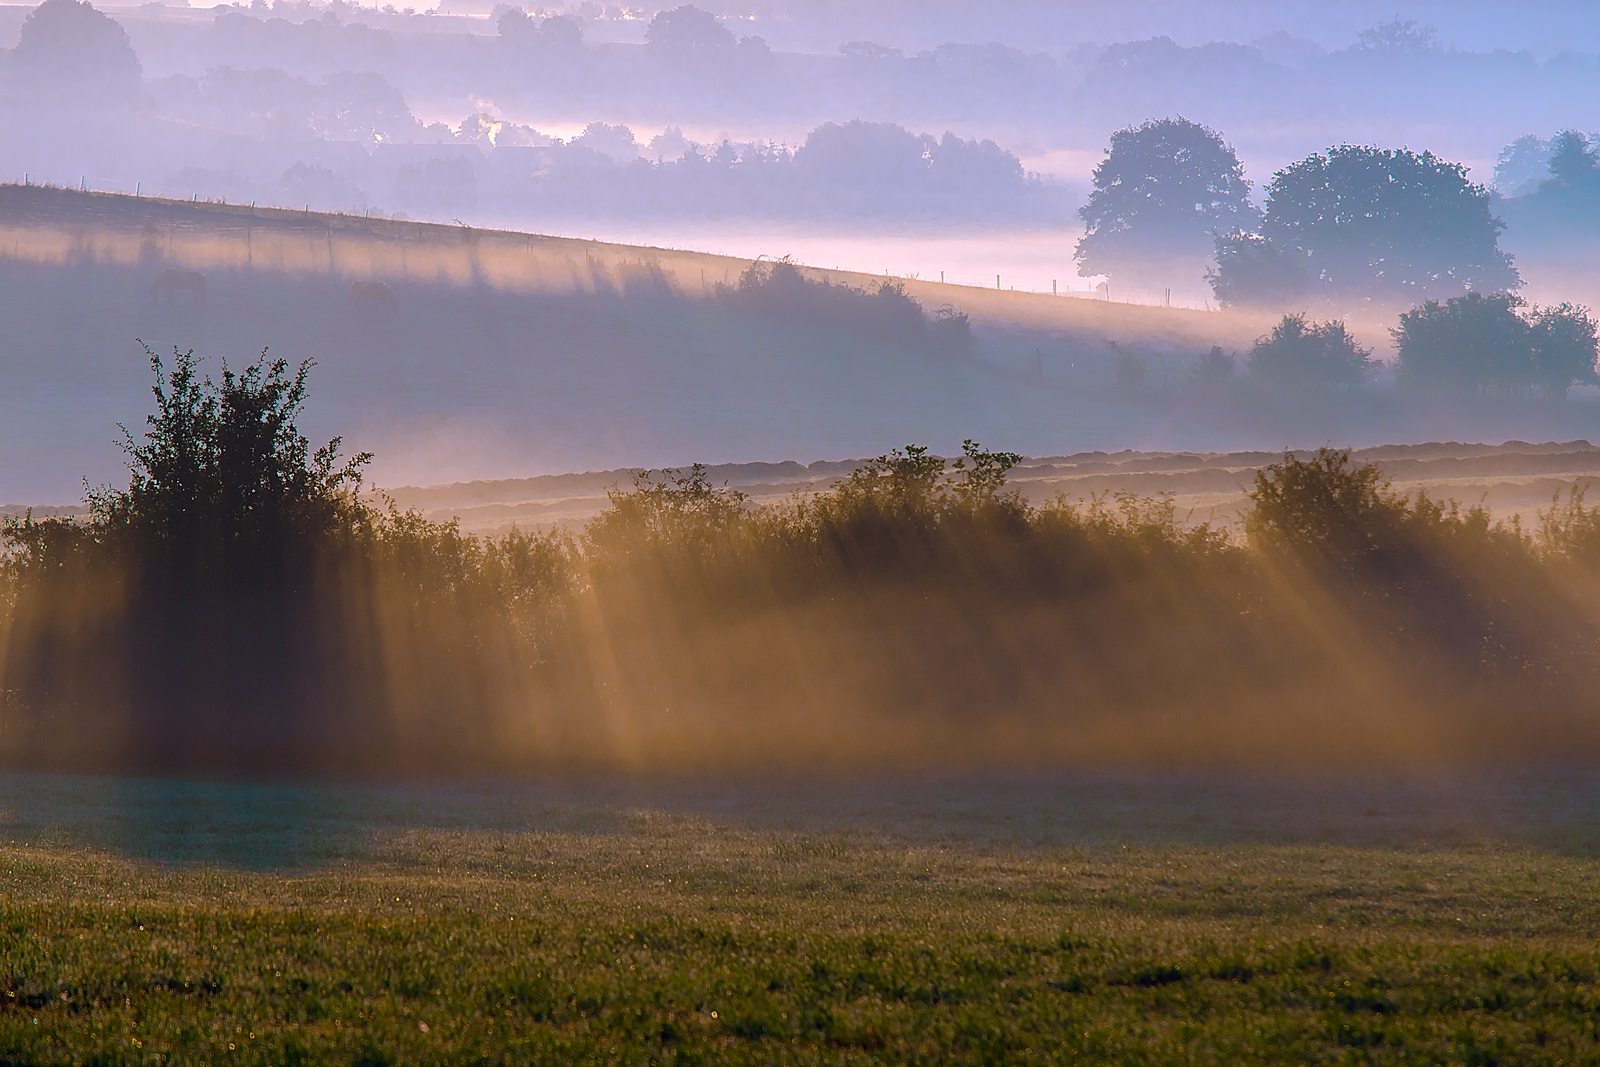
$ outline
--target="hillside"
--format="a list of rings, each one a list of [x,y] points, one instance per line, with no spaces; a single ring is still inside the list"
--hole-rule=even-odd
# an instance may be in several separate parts
[[[82,499],[82,485],[120,480],[117,424],[137,429],[149,406],[150,370],[139,340],[158,352],[194,348],[215,372],[269,350],[292,361],[315,359],[307,432],[377,453],[371,476],[380,485],[422,485],[649,466],[870,455],[914,441],[951,454],[964,437],[1038,456],[1125,449],[1216,452],[1445,439],[1600,440],[1600,408],[1590,396],[1564,404],[1417,405],[1375,386],[1329,396],[1275,397],[1240,389],[1203,397],[1187,387],[1188,365],[1214,343],[1239,352],[1270,323],[1265,319],[898,279],[929,312],[945,304],[973,316],[977,349],[968,357],[939,357],[869,337],[830,322],[771,320],[736,312],[714,298],[716,283],[735,282],[748,262],[678,249],[630,246],[454,226],[0,185],[0,381],[0,501],[68,505]],[[166,266],[206,273],[208,306],[152,301],[149,283]],[[386,280],[398,295],[399,314],[350,307],[351,280]],[[1144,383],[1131,392],[1113,392],[1111,341],[1145,361]],[[833,282],[869,288],[884,278],[828,271]]]

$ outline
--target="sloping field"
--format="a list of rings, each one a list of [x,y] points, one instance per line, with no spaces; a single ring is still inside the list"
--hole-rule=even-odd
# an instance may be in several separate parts
[[[952,455],[963,437],[1037,456],[1069,455],[1086,449],[1214,452],[1434,440],[1600,440],[1600,401],[1429,406],[1376,386],[1312,397],[1273,396],[1242,388],[1204,396],[1188,386],[1188,367],[1213,344],[1240,351],[1268,325],[1260,317],[1148,307],[904,280],[930,311],[946,303],[973,316],[978,347],[969,357],[945,356],[852,333],[836,323],[763,319],[714,300],[715,285],[735,281],[746,262],[681,250],[617,245],[451,226],[0,185],[0,502],[71,506],[84,486],[121,480],[117,424],[137,430],[150,406],[148,361],[139,340],[158,352],[194,348],[215,372],[261,353],[318,362],[303,426],[316,438],[344,435],[347,448],[375,451],[372,479],[381,486],[426,485],[586,470],[871,455],[914,441]],[[167,266],[206,273],[208,302],[152,300],[150,282]],[[350,306],[352,280],[387,280],[399,298],[399,313]],[[1110,341],[1146,361],[1140,388],[1115,393]],[[832,280],[867,287],[883,279],[828,271]]]

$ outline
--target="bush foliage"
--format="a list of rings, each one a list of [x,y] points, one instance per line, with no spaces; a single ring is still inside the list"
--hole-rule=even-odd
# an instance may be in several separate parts
[[[1568,303],[1539,308],[1512,294],[1471,292],[1444,302],[1431,300],[1401,315],[1399,327],[1391,331],[1399,351],[1398,376],[1403,383],[1460,394],[1484,393],[1502,396],[1525,396],[1536,392],[1556,400],[1564,398],[1573,385],[1597,382],[1597,323],[1588,309]]]
[[[1397,496],[1380,471],[1332,451],[1285,457],[1258,476],[1245,537],[1183,521],[1169,498],[1104,497],[1031,503],[1006,480],[1019,457],[968,441],[954,463],[915,445],[874,458],[829,488],[763,507],[709,481],[704,471],[644,473],[576,536],[554,531],[481,538],[364,500],[356,491],[364,456],[340,461],[336,442],[313,452],[294,426],[309,370],[263,360],[212,383],[186,353],[157,373],[157,407],[142,441],[129,440],[130,487],[97,492],[89,521],[8,521],[0,586],[0,756],[16,764],[296,772],[628,767],[1057,765],[1082,759],[1207,760],[1249,720],[1361,715],[1404,724],[1452,711],[1479,726],[1449,734],[1456,749],[1495,742],[1532,714],[1589,722],[1595,694],[1600,512],[1575,494],[1546,513],[1536,535],[1491,522],[1484,510]],[[1361,730],[1343,730],[1336,743],[1361,748]],[[1523,747],[1551,732],[1515,734]]]
[[[1269,334],[1257,340],[1250,353],[1249,367],[1252,374],[1266,383],[1279,386],[1312,385],[1353,385],[1361,382],[1371,367],[1370,350],[1362,348],[1339,320],[1317,323],[1302,313],[1286,314]]]

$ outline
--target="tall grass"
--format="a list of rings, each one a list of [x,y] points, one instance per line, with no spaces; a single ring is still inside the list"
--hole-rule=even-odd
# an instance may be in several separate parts
[[[761,507],[693,470],[643,473],[575,537],[557,531],[479,538],[405,512],[366,505],[354,490],[362,457],[340,463],[336,443],[313,452],[293,428],[305,378],[262,363],[212,386],[179,357],[143,443],[129,439],[130,489],[97,493],[89,522],[19,519],[4,528],[0,751],[13,764],[271,773],[516,771],[1033,768],[1102,763],[1362,766],[1600,755],[1595,682],[1600,657],[1599,512],[1576,493],[1543,514],[1536,531],[1491,523],[1483,510],[1395,494],[1380,471],[1330,449],[1264,469],[1243,532],[1185,524],[1168,498],[1113,497],[1030,505],[1005,485],[1016,456],[968,442],[954,464],[913,446],[872,460],[828,490]]]

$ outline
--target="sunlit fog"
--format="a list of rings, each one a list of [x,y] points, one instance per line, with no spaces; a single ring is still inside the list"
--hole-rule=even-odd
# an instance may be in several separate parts
[[[1600,1064],[1600,4],[1573,0],[617,0],[148,0],[0,2],[0,1064],[527,1065]]]

